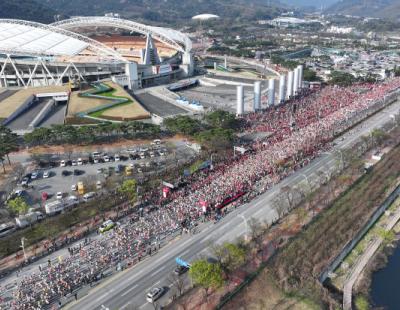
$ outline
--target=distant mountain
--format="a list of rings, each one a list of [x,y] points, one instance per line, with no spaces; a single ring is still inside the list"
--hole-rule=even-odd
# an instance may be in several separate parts
[[[328,8],[330,6],[339,1],[340,0],[281,0],[279,1],[283,3],[297,8],[308,7],[313,7],[317,9],[323,8],[324,9]]]
[[[33,0],[0,0],[0,18],[21,19],[39,22],[46,23],[50,23],[54,21],[54,17],[57,13],[55,10]]]
[[[339,14],[359,16],[366,17],[375,17],[394,20],[398,20],[400,17],[400,0],[342,0],[328,8],[327,13],[335,13]]]
[[[42,0],[48,6],[60,12],[70,16],[79,15],[83,16],[103,15],[110,12],[121,14],[122,17],[134,19],[143,19],[160,23],[173,23],[189,19],[193,16],[198,14],[207,13],[215,14],[224,17],[232,17],[265,18],[277,16],[282,10],[280,5],[268,0]]]

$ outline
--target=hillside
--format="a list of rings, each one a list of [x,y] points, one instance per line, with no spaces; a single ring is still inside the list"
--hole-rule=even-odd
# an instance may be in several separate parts
[[[400,17],[400,0],[341,0],[341,1],[331,6],[327,11],[329,13],[333,13],[350,15],[368,17],[375,17],[387,19],[396,20]]]
[[[50,23],[54,21],[54,15],[57,14],[55,10],[47,7],[40,3],[33,0],[0,0],[0,18],[22,19],[39,22],[46,23]]]
[[[108,12],[119,13],[122,17],[134,19],[142,19],[159,23],[164,23],[175,24],[190,19],[192,16],[203,13],[212,13],[224,17],[237,18],[235,17],[258,18],[265,18],[274,16],[281,11],[276,4],[267,5],[268,0],[193,0],[189,1],[183,0],[166,0],[162,1],[158,0],[88,0],[84,1],[78,0],[42,0],[50,7],[60,12],[70,16],[77,15],[84,15],[88,16],[95,15],[103,15]]]

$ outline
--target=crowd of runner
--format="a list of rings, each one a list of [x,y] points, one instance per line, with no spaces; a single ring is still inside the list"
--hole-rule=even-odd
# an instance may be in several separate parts
[[[277,107],[244,116],[246,121],[245,132],[268,132],[266,139],[252,143],[252,152],[233,158],[201,171],[190,177],[186,185],[170,193],[168,198],[158,200],[162,206],[149,212],[143,210],[130,216],[117,228],[94,240],[86,240],[76,249],[69,249],[69,257],[61,257],[56,261],[50,261],[36,272],[20,278],[12,300],[8,301],[0,301],[0,309],[44,309],[56,304],[61,297],[70,294],[83,285],[92,283],[102,277],[104,271],[110,268],[117,268],[121,263],[134,257],[138,259],[149,252],[149,244],[157,243],[161,236],[187,228],[189,223],[207,219],[215,212],[215,207],[227,198],[240,193],[247,193],[247,198],[255,195],[254,187],[259,184],[265,190],[319,154],[338,131],[342,131],[354,124],[354,116],[365,111],[371,112],[378,102],[393,91],[400,87],[400,79],[393,79],[381,84],[363,84],[345,88],[329,86],[319,91],[301,96]]]

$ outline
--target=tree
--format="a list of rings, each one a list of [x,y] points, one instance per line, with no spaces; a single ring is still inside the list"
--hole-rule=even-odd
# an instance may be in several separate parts
[[[167,279],[170,283],[175,289],[177,293],[178,297],[181,296],[184,290],[184,284],[185,286],[184,280],[185,279],[174,272],[172,273],[171,273]]]
[[[9,153],[13,152],[18,150],[18,136],[14,133],[8,128],[2,125],[0,125],[0,152],[6,156],[9,163],[10,165],[11,163],[9,157]]]
[[[199,131],[201,128],[201,122],[188,116],[184,116],[180,115],[180,116],[165,119],[163,124],[167,127],[167,129],[174,133],[181,133],[187,135],[192,135]]]
[[[227,242],[221,245],[213,247],[213,253],[216,257],[226,276],[227,276],[245,262],[246,253],[244,249],[235,244]]]
[[[342,86],[349,86],[356,82],[356,78],[351,74],[346,72],[338,71],[332,71],[330,77],[329,83],[332,84]]]
[[[231,129],[216,128],[209,130],[203,131],[195,135],[196,140],[203,145],[209,149],[215,151],[226,149],[232,147],[233,137],[233,130]]]
[[[370,307],[367,299],[363,296],[357,296],[355,300],[355,303],[357,310],[366,310],[370,309]]]
[[[224,281],[222,276],[223,272],[221,266],[218,264],[210,263],[204,259],[199,259],[201,260],[194,261],[189,271],[189,274],[194,284],[200,286],[204,288],[207,296],[208,296],[208,290],[211,288],[215,289],[221,287]]]
[[[136,202],[137,194],[137,184],[136,180],[132,179],[128,179],[130,180],[125,180],[122,184],[119,189],[119,192],[123,194],[128,197],[128,198],[132,204]]]
[[[16,213],[19,215],[25,214],[28,211],[29,207],[23,198],[19,197],[16,198],[11,200],[8,203],[9,208],[15,213]]]
[[[229,129],[233,129],[237,128],[238,124],[238,120],[236,119],[235,115],[226,111],[220,110],[216,110],[205,115],[205,119],[207,123],[213,127],[218,128]]]

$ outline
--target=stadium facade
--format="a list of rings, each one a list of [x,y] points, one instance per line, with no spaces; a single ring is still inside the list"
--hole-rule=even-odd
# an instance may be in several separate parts
[[[18,86],[22,87],[56,85],[81,81],[89,82],[109,78],[123,86],[133,89],[170,82],[193,74],[194,64],[191,52],[192,44],[188,36],[176,30],[165,28],[149,26],[123,19],[110,17],[79,17],[65,20],[49,25],[26,21],[7,19],[0,19],[0,87],[7,87]]]

